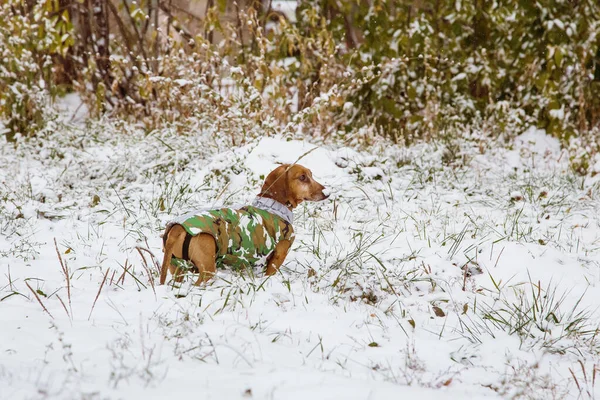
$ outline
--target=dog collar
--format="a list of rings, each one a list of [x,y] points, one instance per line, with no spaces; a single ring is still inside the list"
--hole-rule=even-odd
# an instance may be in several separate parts
[[[275,200],[268,198],[260,197],[256,197],[251,206],[270,212],[282,218],[290,224],[293,224],[293,215],[292,211],[288,209],[285,205]]]

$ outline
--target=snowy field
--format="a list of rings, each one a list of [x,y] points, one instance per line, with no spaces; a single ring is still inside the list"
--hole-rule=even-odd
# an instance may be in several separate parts
[[[70,128],[58,127],[56,132],[15,146],[3,142],[0,149],[0,399],[8,399],[328,399],[366,399],[593,398],[600,389],[595,373],[600,367],[598,329],[600,321],[600,211],[598,178],[576,176],[568,170],[568,156],[555,140],[532,128],[507,145],[471,137],[448,144],[434,143],[402,148],[380,143],[367,150],[280,137],[266,138],[235,147],[200,128],[185,137],[166,130],[149,134],[105,122]],[[297,161],[313,170],[316,179],[331,189],[332,195],[326,202],[302,204],[295,212],[296,241],[279,275],[267,279],[259,269],[241,274],[223,269],[207,286],[194,287],[189,276],[181,287],[157,286],[157,261],[162,258],[160,235],[167,221],[194,208],[253,201],[265,175],[279,164]]]

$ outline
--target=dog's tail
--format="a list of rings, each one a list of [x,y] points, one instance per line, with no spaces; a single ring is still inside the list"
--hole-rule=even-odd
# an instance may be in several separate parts
[[[160,285],[163,285],[165,283],[167,275],[168,267],[171,262],[172,256],[172,252],[174,243],[171,243],[169,247],[165,247],[164,252],[164,256],[163,261],[160,272]]]
[[[160,278],[159,282],[161,286],[165,283],[168,269],[172,258],[174,245],[176,244],[176,240],[169,240],[169,233],[173,225],[168,225],[163,235],[163,246],[164,256],[160,272]]]

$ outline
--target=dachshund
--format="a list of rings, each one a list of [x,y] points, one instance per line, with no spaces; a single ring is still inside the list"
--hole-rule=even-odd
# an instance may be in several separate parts
[[[163,236],[164,257],[160,273],[160,284],[165,284],[168,268],[178,283],[183,279],[181,262],[190,262],[199,274],[196,284],[197,286],[215,276],[217,266],[227,265],[235,269],[250,268],[256,265],[266,265],[266,275],[274,275],[283,263],[294,240],[293,221],[292,211],[303,201],[322,201],[329,197],[324,186],[314,179],[310,170],[298,164],[285,164],[278,167],[267,176],[260,192],[251,205],[238,208],[225,208],[195,212],[168,224]]]

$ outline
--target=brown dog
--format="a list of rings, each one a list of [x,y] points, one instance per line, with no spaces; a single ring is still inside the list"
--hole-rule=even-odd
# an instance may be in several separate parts
[[[329,197],[323,193],[324,186],[314,180],[310,170],[298,164],[286,164],[278,167],[267,176],[260,193],[252,205],[236,209],[224,209],[206,211],[191,215],[168,225],[163,236],[164,256],[160,276],[160,284],[165,284],[168,268],[177,282],[182,280],[180,268],[172,264],[172,258],[190,261],[198,269],[199,275],[196,286],[214,276],[217,263],[229,265],[233,267],[251,267],[255,264],[266,263],[266,275],[272,275],[276,273],[286,257],[294,238],[292,223],[292,210],[303,201],[320,201]]]

